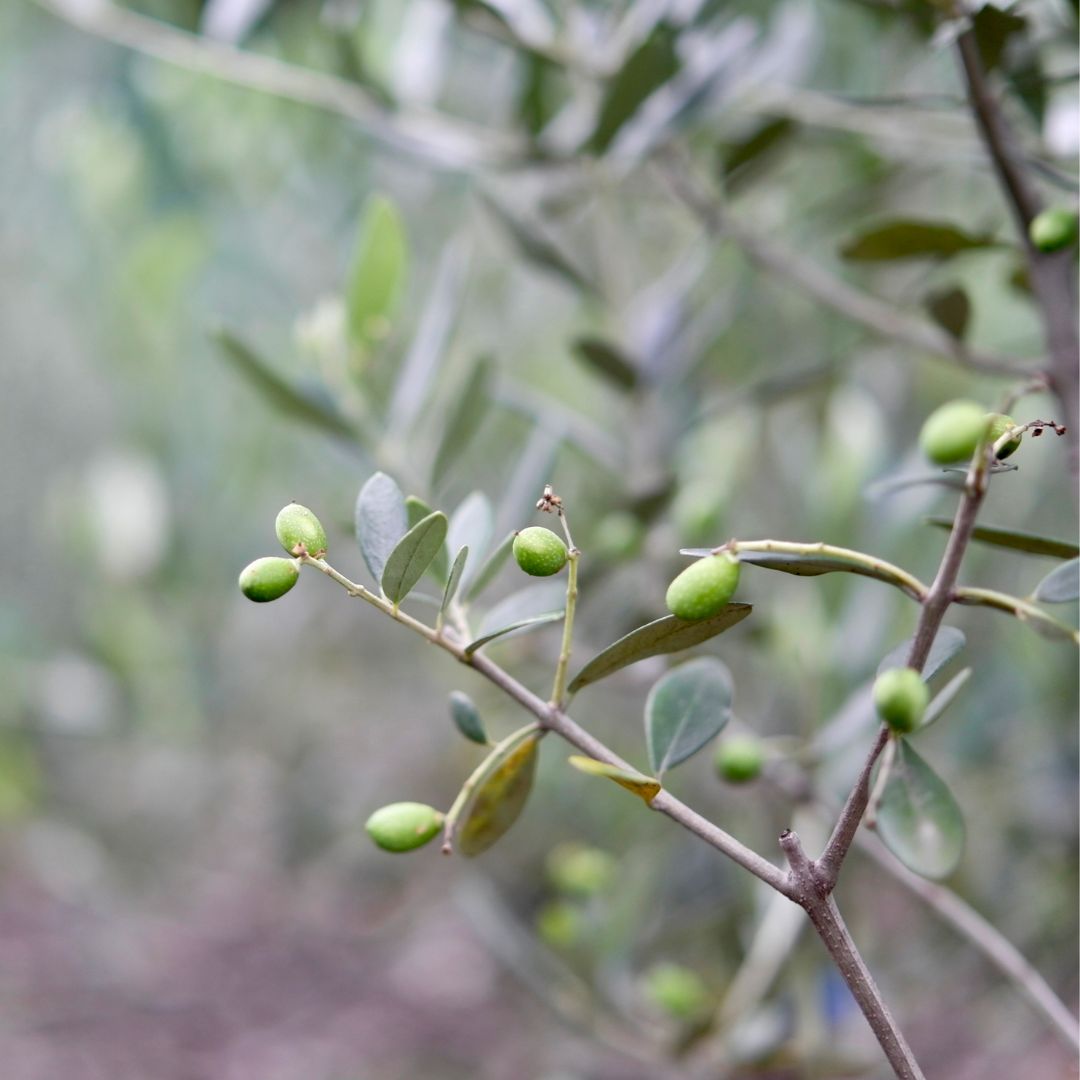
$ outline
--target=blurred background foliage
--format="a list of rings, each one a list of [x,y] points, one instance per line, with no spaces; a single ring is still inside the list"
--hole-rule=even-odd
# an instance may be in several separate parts
[[[888,480],[921,472],[914,438],[927,411],[958,393],[994,404],[1011,383],[867,331],[708,233],[678,190],[690,175],[747,230],[983,350],[1024,360],[1042,347],[1012,228],[966,111],[950,36],[932,4],[564,0],[141,2],[127,8],[156,20],[129,22],[108,5],[18,1],[0,6],[0,156],[5,574],[0,607],[0,787],[5,1077],[299,1078],[681,1076],[708,1058],[712,1076],[878,1076],[882,1067],[866,1026],[791,906],[612,787],[575,773],[549,739],[532,801],[510,838],[478,861],[376,853],[361,834],[368,812],[398,798],[448,805],[478,755],[451,727],[446,694],[468,690],[496,735],[521,722],[495,691],[312,574],[275,609],[252,607],[234,588],[240,567],[273,549],[273,514],[292,498],[313,507],[329,528],[331,561],[355,577],[361,565],[349,524],[357,488],[377,467],[447,512],[478,490],[495,506],[494,537],[537,520],[531,506],[548,479],[565,499],[584,558],[578,648],[582,657],[661,612],[680,547],[767,536],[856,546],[931,576],[945,541],[923,518],[951,513],[955,495],[939,485],[890,489]],[[949,884],[1017,943],[1071,1005],[1077,997],[1076,653],[997,613],[953,609],[975,676],[951,712],[917,745],[952,788],[968,820],[967,854]],[[747,568],[740,591],[754,616],[708,647],[735,673],[737,725],[766,737],[777,760],[832,745],[817,779],[829,796],[845,791],[870,739],[865,687],[881,657],[913,630],[914,605],[872,581],[843,576],[801,581]],[[855,853],[840,884],[840,905],[929,1073],[957,1077],[1072,1075],[1069,1056],[993,967],[876,865]],[[979,11],[980,46],[1048,200],[1076,202],[1076,5],[1048,0]],[[1063,440],[1028,438],[1014,471],[993,483],[983,521],[1072,540],[1077,526]],[[677,794],[771,857],[794,812],[811,850],[823,827],[768,784],[722,785],[704,754],[671,779]],[[643,768],[642,700],[665,663],[658,658],[581,695],[574,715]],[[962,579],[1026,596],[1054,561],[975,545]],[[557,627],[496,646],[500,659],[542,690],[558,648]],[[608,852],[583,889],[563,879],[569,842]],[[201,74],[148,54],[176,49],[211,58]],[[1056,402],[1036,394],[1016,417],[1055,416]],[[764,919],[752,965],[766,984],[746,990],[744,960]],[[282,94],[251,89],[253,55]],[[522,585],[509,566],[490,589],[496,600]]]

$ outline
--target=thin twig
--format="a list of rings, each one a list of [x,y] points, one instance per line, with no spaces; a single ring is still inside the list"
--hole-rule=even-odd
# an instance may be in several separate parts
[[[1035,374],[1030,363],[970,348],[930,322],[908,315],[885,302],[853,287],[818,264],[764,236],[762,231],[737,221],[728,214],[717,198],[702,190],[690,173],[687,163],[663,161],[660,168],[668,186],[714,236],[732,240],[751,261],[845,317],[868,328],[881,336],[927,353],[944,357],[968,368],[990,374],[1011,377],[1027,377]]]
[[[1074,475],[1080,470],[1080,338],[1077,327],[1077,291],[1072,250],[1050,253],[1040,252],[1032,245],[1027,228],[1041,209],[1041,199],[1023,169],[1023,159],[1000,105],[988,86],[973,31],[969,29],[958,38],[957,47],[970,98],[974,118],[1012,214],[1026,255],[1032,290],[1042,317],[1049,362],[1046,375],[1050,386],[1060,401],[1069,435],[1070,458]]]

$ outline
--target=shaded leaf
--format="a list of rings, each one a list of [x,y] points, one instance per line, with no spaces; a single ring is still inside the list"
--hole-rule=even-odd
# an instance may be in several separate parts
[[[456,849],[464,856],[473,857],[487,850],[503,836],[519,817],[531,790],[536,766],[539,734],[533,733],[510,752],[496,769],[485,777],[471,797],[462,815],[455,843]]]
[[[492,360],[486,357],[477,361],[448,415],[448,419],[443,431],[433,465],[433,478],[436,484],[443,478],[452,464],[467,447],[485,415],[489,404],[489,389],[492,371]]]
[[[611,780],[640,797],[648,805],[660,791],[662,786],[657,780],[636,772],[624,769],[580,755],[572,755],[568,760],[573,767],[586,774],[603,777]]]
[[[862,232],[841,249],[842,257],[854,261],[886,261],[898,259],[931,257],[946,258],[965,251],[998,246],[992,237],[973,235],[951,225],[909,220],[898,220],[885,223]]]
[[[966,637],[961,630],[948,626],[940,626],[922,670],[923,681],[928,681],[966,645]],[[905,667],[914,639],[910,638],[889,652],[880,663],[877,670],[878,674],[893,668]]]
[[[541,230],[539,226],[519,217],[488,193],[480,193],[484,205],[508,232],[526,258],[567,281],[577,290],[590,294],[596,293],[595,287],[569,257],[562,252]]]
[[[1080,596],[1080,559],[1073,559],[1055,569],[1038,584],[1033,595],[1034,599],[1046,603],[1063,603],[1077,600]]]
[[[986,72],[992,71],[999,66],[1013,36],[1024,34],[1027,20],[1010,12],[1003,11],[991,4],[984,4],[975,14],[972,20],[972,29],[982,65]]]
[[[405,499],[408,525],[410,529],[435,511],[425,501],[414,495],[409,495]],[[449,566],[448,551],[445,544],[436,555],[429,569],[432,576],[440,583],[446,583]]]
[[[448,550],[455,551],[467,546],[473,558],[473,567],[479,570],[479,562],[488,551],[494,529],[494,515],[490,501],[482,492],[476,491],[466,496],[451,515],[448,539]],[[467,567],[462,584],[467,589],[473,575],[473,570]]]
[[[510,595],[490,609],[481,623],[478,637],[466,646],[466,652],[472,652],[492,640],[520,630],[530,630],[561,619],[565,610],[565,587],[560,583],[549,582],[542,584],[528,586]]]
[[[764,122],[743,139],[723,145],[719,153],[719,168],[724,178],[728,192],[733,193],[746,183],[759,170],[749,166],[756,166],[767,160],[797,129],[795,122],[786,116]]]
[[[283,415],[302,422],[335,436],[355,440],[357,433],[350,421],[339,413],[335,408],[312,393],[291,383],[280,375],[261,357],[237,337],[222,329],[212,335],[233,367],[266,402]]]
[[[471,601],[477,597],[494,579],[511,554],[514,536],[514,532],[509,532],[491,553],[476,574],[466,593],[466,600]]]
[[[924,878],[941,879],[949,875],[958,865],[964,849],[965,827],[961,810],[945,784],[904,739],[896,747],[896,757],[878,809],[877,830],[883,842],[904,865]]]
[[[466,739],[482,745],[487,745],[489,741],[484,725],[475,704],[469,696],[463,692],[454,690],[449,696],[450,711],[453,722],[459,731]]]
[[[669,615],[638,628],[613,643],[587,663],[570,683],[569,692],[574,693],[586,686],[602,679],[627,666],[652,656],[678,652],[700,644],[734,626],[753,611],[750,604],[732,603],[711,618],[689,622]]]
[[[1080,556],[1080,548],[1073,542],[1055,539],[992,526],[975,526],[972,535],[973,540],[993,546],[1063,559],[1073,559]],[[954,525],[952,519],[940,517],[930,517],[925,519],[927,524],[950,531]]]
[[[467,546],[463,546],[458,552],[449,573],[440,608],[440,613],[445,613],[457,592],[467,561],[469,550]]]
[[[955,339],[962,340],[970,323],[971,311],[971,304],[966,292],[962,288],[953,287],[929,293],[924,299],[924,303],[932,318]]]
[[[650,765],[659,778],[668,769],[689,758],[720,732],[730,719],[733,690],[730,672],[720,660],[712,657],[703,657],[683,664],[666,674],[651,687],[645,706],[645,726]]]
[[[362,555],[375,581],[380,583],[386,562],[399,541],[408,530],[408,516],[404,497],[393,479],[381,472],[376,472],[361,488],[355,505],[355,528]]]
[[[565,613],[562,609],[535,616],[522,618],[511,623],[482,634],[465,646],[464,651],[468,656],[493,640],[531,631],[561,620]]]
[[[350,340],[354,345],[365,348],[387,336],[390,329],[390,321],[405,278],[408,255],[406,238],[399,214],[393,203],[382,195],[374,195],[365,203],[346,290],[347,327]]]
[[[616,347],[610,343],[594,337],[583,337],[574,341],[573,346],[574,353],[592,370],[622,390],[632,390],[637,385],[639,373],[635,364]]]
[[[968,667],[963,669],[948,682],[929,703],[918,730],[928,727],[942,715],[955,699],[971,677],[973,668]]]
[[[396,605],[405,598],[428,568],[440,550],[444,549],[448,524],[445,515],[440,512],[434,512],[409,529],[387,558],[381,577],[382,592]]]
[[[662,23],[656,27],[646,40],[628,57],[623,67],[610,81],[605,94],[596,126],[587,143],[587,148],[598,155],[604,153],[626,121],[630,119],[649,95],[678,71],[680,66],[676,50],[677,32],[672,26]]]

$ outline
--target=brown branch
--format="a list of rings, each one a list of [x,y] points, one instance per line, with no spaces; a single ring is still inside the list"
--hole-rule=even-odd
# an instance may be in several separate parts
[[[1041,199],[1024,170],[1023,159],[1000,105],[988,86],[973,31],[969,29],[958,38],[957,46],[975,121],[1017,227],[1026,257],[1033,294],[1041,313],[1048,357],[1046,376],[1050,387],[1059,399],[1068,431],[1071,466],[1075,476],[1080,469],[1080,404],[1080,341],[1077,328],[1077,292],[1072,250],[1046,254],[1039,251],[1030,242],[1028,227],[1041,208]]]

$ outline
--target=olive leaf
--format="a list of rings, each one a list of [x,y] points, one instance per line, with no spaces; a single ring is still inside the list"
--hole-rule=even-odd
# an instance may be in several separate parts
[[[432,563],[436,556],[444,547],[448,525],[445,515],[440,512],[434,512],[409,529],[387,557],[381,577],[382,592],[396,605],[400,603],[409,593]]]
[[[948,258],[961,252],[998,246],[991,236],[970,234],[952,225],[914,220],[897,220],[882,224],[864,231],[842,247],[841,255],[848,260],[876,262],[910,258]]]
[[[449,696],[449,703],[452,720],[460,733],[468,740],[483,745],[487,745],[489,741],[484,725],[476,705],[468,695],[461,691],[454,690]]]
[[[946,785],[905,740],[899,740],[889,777],[877,812],[877,830],[883,842],[904,865],[924,878],[941,879],[949,875],[959,863],[965,843],[965,826],[961,810]]]
[[[580,755],[572,755],[567,759],[573,767],[586,774],[607,778],[640,797],[647,805],[661,791],[661,784],[655,779],[633,771],[621,768]]]
[[[978,525],[972,530],[972,539],[988,545],[1063,559],[1074,559],[1080,555],[1080,547],[1072,542],[991,526]],[[952,519],[940,517],[931,517],[926,519],[927,524],[950,531],[954,525]]]
[[[440,614],[444,614],[453,600],[459,586],[464,569],[466,565],[469,551],[468,546],[463,546],[458,552],[450,569],[440,607]]]
[[[410,529],[435,511],[425,501],[414,495],[409,495],[405,501],[408,525]],[[431,563],[429,571],[436,581],[445,584],[449,567],[447,546],[444,544]]]
[[[389,330],[389,324],[406,275],[408,256],[407,241],[399,213],[393,203],[382,195],[374,195],[366,202],[362,215],[346,291],[347,326],[350,340],[355,345],[366,348],[385,337]]]
[[[320,395],[308,389],[295,385],[276,372],[270,364],[239,338],[225,330],[219,330],[212,335],[231,365],[268,404],[284,416],[307,424],[335,437],[344,438],[352,442],[356,440],[357,432],[352,423]]]
[[[638,628],[613,643],[587,663],[578,673],[569,685],[569,692],[574,693],[586,686],[602,679],[627,666],[652,656],[678,652],[700,644],[732,627],[750,614],[753,606],[740,603],[731,603],[715,615],[703,620],[687,621],[669,615]]]
[[[573,352],[592,370],[621,390],[633,390],[637,384],[640,372],[634,362],[615,346],[609,342],[595,337],[582,337],[573,342]]]
[[[472,794],[462,814],[454,846],[464,856],[473,857],[487,850],[503,836],[520,816],[531,790],[536,768],[539,733],[532,732],[506,755],[494,770],[485,776]]]
[[[461,389],[455,404],[448,411],[448,418],[442,432],[432,471],[433,480],[437,485],[468,445],[486,413],[490,403],[490,390],[493,362],[488,356],[477,361]]]
[[[966,637],[963,632],[956,628],[948,626],[940,626],[921,672],[923,679],[927,681],[966,645]],[[915,638],[910,638],[893,649],[882,659],[877,670],[878,675],[887,670],[907,666],[907,659]]]
[[[1060,566],[1040,581],[1033,594],[1033,599],[1046,603],[1063,603],[1077,600],[1080,596],[1080,558],[1075,558]]]
[[[464,498],[451,515],[448,537],[448,547],[450,551],[455,551],[467,546],[477,564],[485,555],[489,548],[494,528],[494,516],[490,500],[482,492],[474,491]],[[464,576],[462,587],[467,589],[473,572],[469,569]]]
[[[725,727],[730,718],[733,693],[733,686],[730,670],[719,660],[712,657],[703,657],[683,664],[664,675],[650,690],[645,707],[645,725],[648,753],[652,769],[659,778],[668,769],[683,762],[703,747]]]
[[[940,717],[958,695],[971,677],[973,669],[969,667],[963,669],[956,675],[940,690],[930,702],[919,726],[918,731],[928,727]]]
[[[470,654],[489,642],[501,637],[535,629],[562,618],[565,611],[565,587],[560,583],[549,582],[542,584],[528,586],[512,594],[491,608],[481,622],[478,637],[465,646],[465,654]]]
[[[470,602],[478,596],[493,580],[507,560],[511,552],[515,533],[510,531],[490,554],[487,559],[481,566],[465,593],[466,600]]]
[[[355,508],[355,528],[362,555],[375,581],[380,583],[386,562],[399,540],[409,531],[408,514],[404,497],[394,480],[382,472],[376,472],[363,486],[358,495]]]

